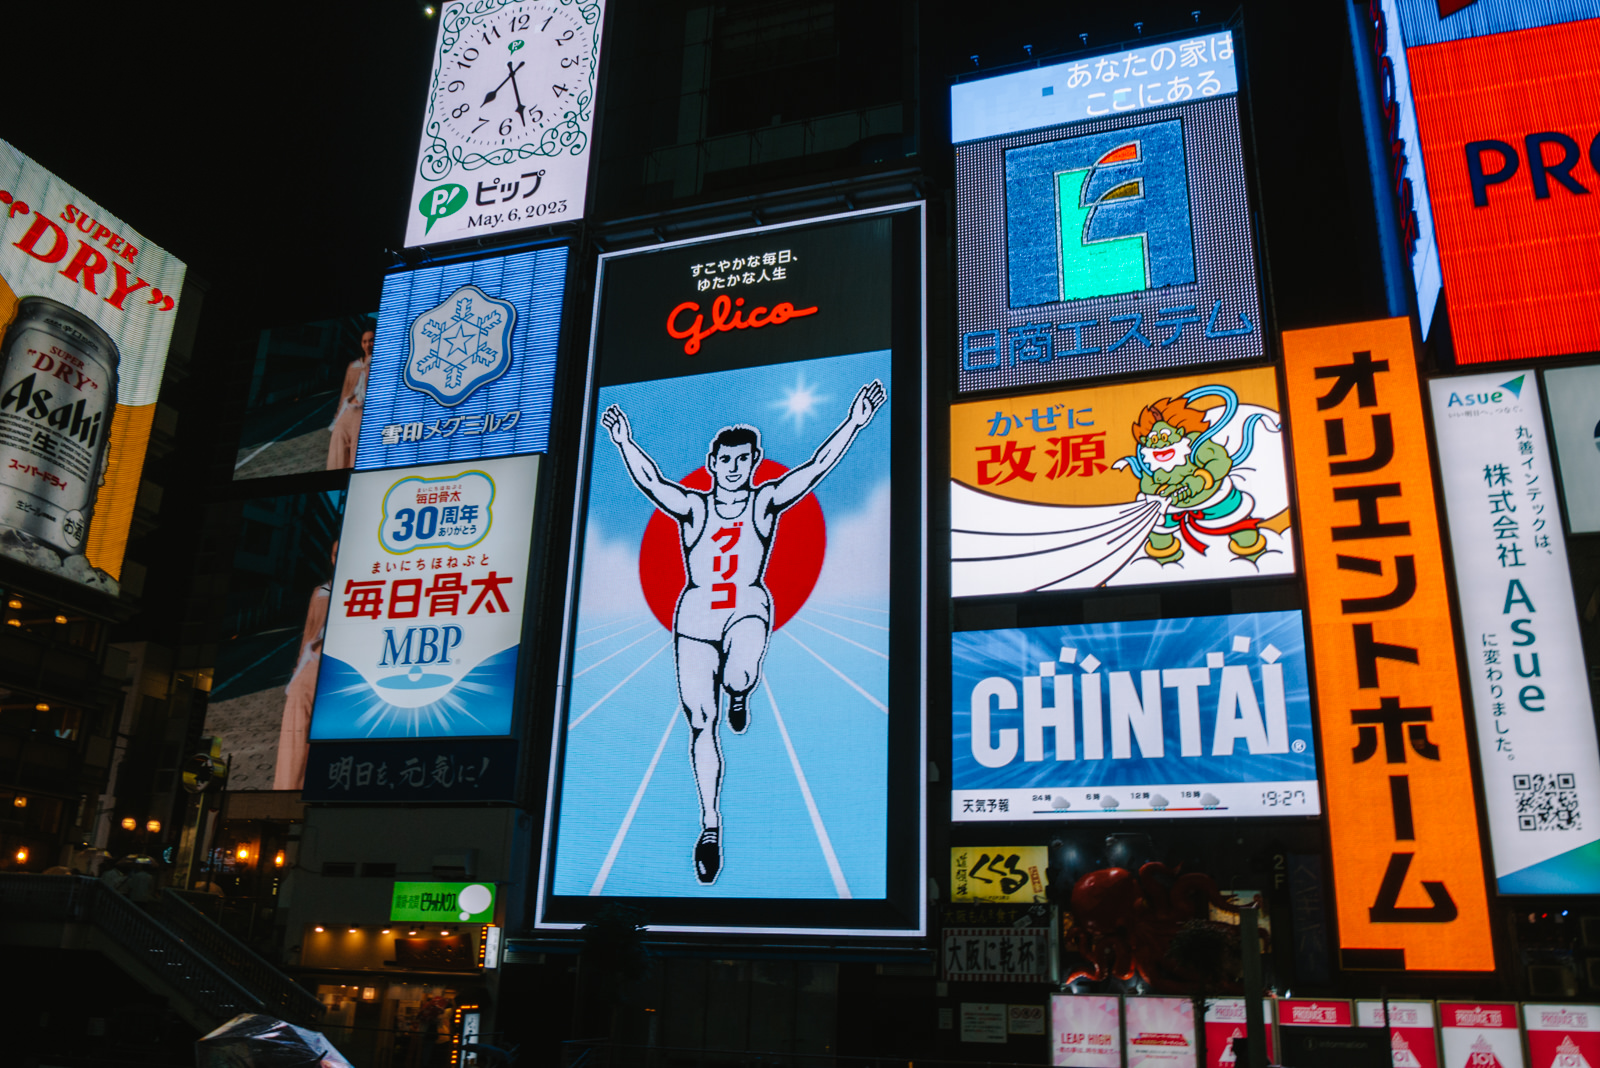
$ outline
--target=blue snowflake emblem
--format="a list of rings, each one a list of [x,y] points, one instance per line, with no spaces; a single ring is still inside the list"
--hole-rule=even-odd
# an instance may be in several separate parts
[[[512,364],[511,336],[517,314],[512,303],[491,297],[473,285],[465,285],[413,321],[410,331],[409,350],[403,376],[405,386],[426,394],[445,407],[457,407],[481,387],[503,376]]]

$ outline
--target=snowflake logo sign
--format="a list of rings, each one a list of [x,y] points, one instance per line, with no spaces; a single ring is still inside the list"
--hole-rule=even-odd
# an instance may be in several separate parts
[[[409,351],[402,378],[407,388],[426,394],[445,407],[457,407],[481,387],[504,376],[512,364],[511,336],[517,314],[512,303],[491,297],[472,284],[461,287],[435,307],[419,315],[410,326]]]

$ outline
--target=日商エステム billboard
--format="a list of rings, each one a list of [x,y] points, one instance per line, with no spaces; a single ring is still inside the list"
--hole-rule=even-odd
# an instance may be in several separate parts
[[[573,544],[561,705],[557,709],[540,924],[581,925],[604,897],[651,898],[652,925],[672,929],[871,931],[914,936],[925,924],[922,842],[923,490],[926,457],[922,365],[922,208],[914,204],[602,257],[591,356],[591,386]]]
[[[184,277],[185,265],[12,146],[0,140],[0,329],[4,329],[0,374],[0,554],[115,595]]]
[[[569,249],[556,246],[398,272],[385,277],[375,339],[361,409],[342,414],[349,449],[355,450],[355,468],[365,470],[546,451],[548,442],[561,311]],[[335,445],[342,432],[335,424]]]
[[[1320,811],[1303,628],[1300,612],[1240,615],[958,633],[953,636],[952,819],[957,821],[1076,820],[1314,814]]]
[[[952,592],[957,597],[1293,574],[1294,556],[1277,385],[1272,369],[1254,369],[957,404],[951,408]]]
[[[1223,32],[965,82],[952,86],[952,139],[956,146],[960,390],[1049,382],[1260,356],[1263,351],[1262,323],[1239,124],[1238,85],[1232,34]]]

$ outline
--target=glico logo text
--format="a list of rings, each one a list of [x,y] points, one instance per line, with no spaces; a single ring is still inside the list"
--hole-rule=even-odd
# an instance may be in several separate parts
[[[1522,160],[1526,160],[1529,183],[1535,199],[1550,199],[1552,180],[1573,195],[1584,195],[1600,187],[1600,132],[1589,141],[1587,153],[1589,163],[1596,177],[1591,177],[1587,186],[1571,173],[1583,156],[1578,140],[1559,130],[1529,133],[1522,138],[1521,149],[1506,141],[1490,139],[1468,142],[1464,147],[1465,163],[1475,208],[1489,207],[1489,187],[1507,183],[1520,171]],[[1559,158],[1550,159],[1546,148],[1559,149]]]
[[[719,295],[713,300],[711,322],[707,325],[699,303],[687,300],[673,308],[666,320],[666,332],[675,339],[684,340],[684,352],[688,355],[698,354],[702,341],[716,333],[778,325],[793,319],[816,314],[818,306],[796,309],[791,302],[779,302],[771,307],[757,306],[747,312],[742,309],[746,299]],[[692,320],[685,319],[688,313],[693,313]],[[686,325],[678,324],[686,320]]]

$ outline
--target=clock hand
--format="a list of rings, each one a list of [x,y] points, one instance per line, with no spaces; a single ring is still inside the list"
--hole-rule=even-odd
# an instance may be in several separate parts
[[[515,68],[511,70],[507,77],[486,95],[480,107],[485,106],[495,100],[500,89],[503,88],[507,81],[512,81],[515,90],[515,85],[514,78],[516,71],[521,69],[524,64],[519,62]],[[511,62],[507,61],[508,68],[512,68]]]
[[[508,78],[511,82],[517,105],[515,109],[523,126],[526,127],[526,110],[520,99],[520,94],[518,86],[515,79],[516,72],[522,68],[520,63],[517,68],[512,70],[508,76]],[[508,60],[508,67],[511,65]]]

